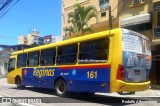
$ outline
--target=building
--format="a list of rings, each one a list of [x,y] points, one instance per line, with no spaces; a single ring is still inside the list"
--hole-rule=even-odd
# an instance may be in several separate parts
[[[113,28],[119,27],[118,24],[117,13],[118,15],[118,9],[116,8],[118,3],[119,3],[119,0],[70,0],[68,3],[68,0],[62,0],[62,35],[65,36],[64,30],[65,27],[71,24],[68,23],[68,15],[70,12],[74,12],[75,10],[75,6],[73,6],[77,3],[78,3],[85,7],[90,5],[94,5],[98,11],[98,18],[97,20],[94,18],[89,21],[89,26],[94,30],[92,31],[97,32],[105,30],[110,29],[109,26],[109,18],[108,13],[109,15],[109,8],[108,10],[109,5],[113,6],[111,7],[112,13],[112,19],[116,20],[112,23]],[[68,38],[75,37],[73,36],[66,36]]]
[[[18,39],[18,44],[22,44],[29,45],[36,43],[34,44],[39,44],[39,45],[43,44],[44,40],[43,41],[43,37],[40,37],[39,32],[36,30],[33,31],[33,32],[27,35],[23,36],[19,36]]]
[[[152,45],[159,44],[160,39],[156,39],[160,36],[160,20],[158,20],[158,17],[160,17],[160,11],[159,13],[160,7],[160,0],[70,0],[70,2],[67,1],[69,0],[62,0],[62,34],[64,37],[64,30],[65,26],[69,26],[70,25],[68,22],[68,13],[75,11],[75,4],[78,3],[85,7],[85,6],[92,5],[96,7],[98,11],[98,22],[96,22],[96,19],[92,19],[89,23],[89,24],[94,31],[95,32],[97,32],[105,30],[110,29],[109,24],[109,5],[111,6],[111,10],[112,24],[113,28],[117,28],[120,27],[136,31],[145,35],[152,41]]]
[[[120,27],[132,30],[143,34],[149,38],[151,41],[153,37],[152,34],[153,34],[152,31],[152,27],[155,27],[156,26],[154,22],[152,21],[153,19],[153,6],[152,4],[153,0],[123,0],[123,5],[120,5],[124,8],[123,9],[119,16],[119,27]]]
[[[89,23],[90,27],[95,31],[93,32],[97,32],[109,29],[109,11],[108,6],[110,5],[111,6],[112,28],[116,28],[120,27],[132,30],[140,33],[143,34],[149,38],[151,42],[152,48],[151,46],[153,58],[152,64],[151,79],[151,83],[157,85],[155,84],[160,84],[160,35],[160,0],[70,0],[70,2],[67,1],[69,0],[62,0],[62,35],[65,36],[64,31],[65,26],[68,26],[69,24],[67,20],[68,20],[68,13],[75,11],[75,9],[74,4],[79,3],[83,6],[93,5],[97,8],[98,12],[98,21],[97,23],[95,19],[92,19]],[[74,36],[67,36],[67,38],[71,38]]]
[[[11,52],[9,49],[5,49],[1,51],[0,52],[0,77],[6,77],[7,76],[7,72],[8,66],[9,56]]]
[[[44,44],[47,44],[56,42],[60,41],[65,40],[65,37],[63,36],[58,36],[48,35],[43,37],[44,41]]]

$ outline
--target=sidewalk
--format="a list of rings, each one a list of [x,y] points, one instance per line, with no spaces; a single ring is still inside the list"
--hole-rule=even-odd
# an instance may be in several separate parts
[[[152,88],[148,90],[135,92],[135,94],[125,94],[121,95],[115,92],[113,93],[97,93],[95,94],[107,96],[121,97],[160,97],[160,89],[152,89]]]

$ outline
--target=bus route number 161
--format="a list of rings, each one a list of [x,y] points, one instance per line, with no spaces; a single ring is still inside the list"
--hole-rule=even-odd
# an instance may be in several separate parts
[[[92,78],[97,78],[97,71],[93,72],[95,71],[88,71],[87,74],[87,78],[94,79]]]

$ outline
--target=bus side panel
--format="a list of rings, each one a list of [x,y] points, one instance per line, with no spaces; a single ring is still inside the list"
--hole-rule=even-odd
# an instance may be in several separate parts
[[[45,88],[49,88],[53,89],[54,87],[54,82],[56,78],[60,76],[64,78],[67,84],[67,89],[68,91],[77,92],[110,92],[110,65],[107,65],[108,68],[98,68],[100,67],[94,68],[80,68],[70,67],[69,69],[65,68],[36,68],[38,69],[30,68],[26,68],[22,69],[22,73],[23,77],[22,84],[28,86],[32,86]]]
[[[21,72],[22,74],[21,69],[16,69],[10,72],[9,71],[7,77],[8,77],[7,79],[7,83],[11,84],[15,84],[15,80],[16,76],[19,76],[21,79],[22,75]]]
[[[111,73],[111,80],[110,78],[111,82],[111,92],[115,92],[117,88],[116,89],[115,82],[116,84],[116,79],[118,68],[118,66],[123,64],[122,61],[122,29],[115,29],[111,31],[115,32],[113,37],[112,44],[114,46],[110,47],[113,48],[113,52],[111,53],[112,57],[112,61],[111,70],[112,68]]]
[[[69,81],[71,82],[68,82],[68,91],[77,92],[110,92],[110,68],[88,68],[86,69],[75,69],[69,70],[71,69],[65,70],[67,72],[68,71],[70,75]]]
[[[58,68],[53,68],[54,67],[50,68],[34,68],[36,69],[32,68],[26,68],[22,69],[22,75],[23,77],[22,84],[26,86],[31,86],[45,88],[52,88],[54,87],[54,83],[55,75],[56,77],[58,73],[55,73],[57,69]]]

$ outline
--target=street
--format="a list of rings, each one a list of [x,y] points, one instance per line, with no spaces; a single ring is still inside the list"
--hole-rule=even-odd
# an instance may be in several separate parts
[[[41,88],[30,87],[26,87],[26,88],[22,90],[18,90],[15,85],[7,84],[7,80],[6,78],[2,78],[1,80],[0,78],[0,97],[20,97],[21,99],[32,98],[38,99],[42,99],[41,103],[22,104],[24,103],[18,104],[21,106],[21,105],[28,106],[66,106],[70,105],[71,106],[77,105],[78,106],[99,106],[108,105],[108,106],[112,105],[123,106],[121,105],[132,106],[158,106],[158,103],[155,103],[159,100],[158,96],[155,95],[157,98],[139,98],[135,96],[123,95],[121,96],[113,93],[111,94],[102,93],[104,94],[98,93],[95,94],[95,95],[87,97],[77,93],[73,93],[68,96],[64,98],[58,97],[55,95],[54,90]],[[152,93],[152,91],[150,96],[154,97],[153,96]],[[144,102],[140,100],[148,100]],[[0,104],[0,106],[4,106],[4,104]],[[148,93],[143,93],[147,95],[145,96],[148,97],[147,94]],[[11,106],[16,106],[14,105],[8,104]],[[149,96],[149,93],[148,94]]]

